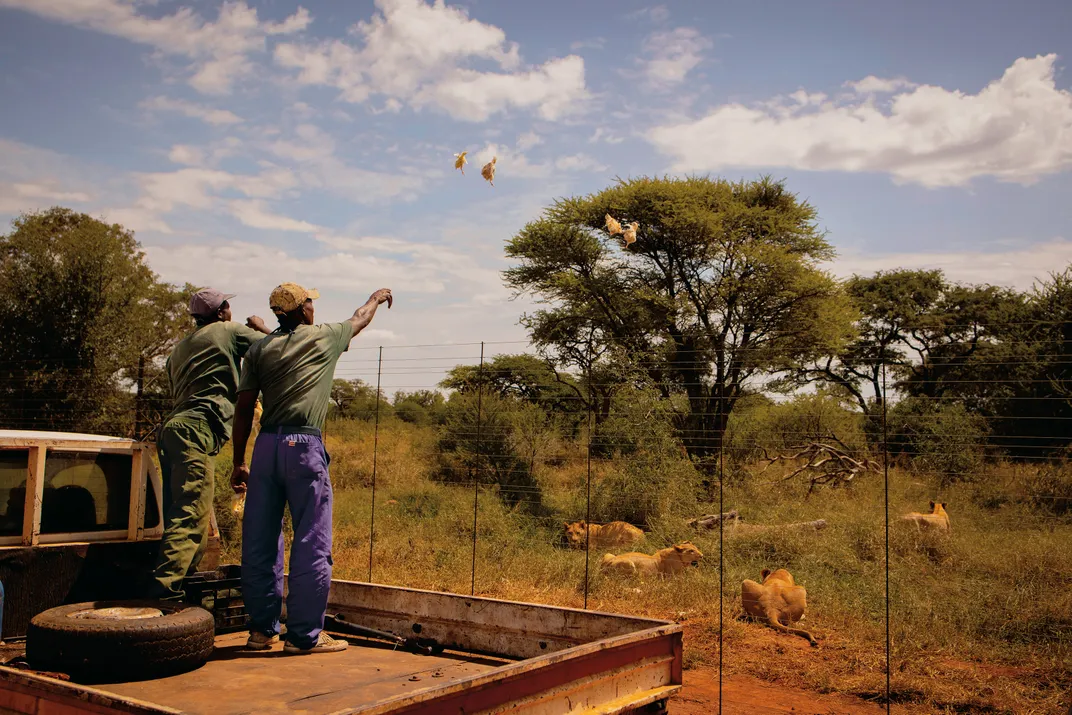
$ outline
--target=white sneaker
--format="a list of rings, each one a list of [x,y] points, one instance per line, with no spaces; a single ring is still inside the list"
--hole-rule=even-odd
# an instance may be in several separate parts
[[[307,649],[303,649],[289,642],[284,645],[284,651],[293,654],[305,654],[318,653],[339,652],[345,650],[348,646],[348,642],[344,640],[332,638],[326,631],[321,631],[317,641],[313,646]]]
[[[270,635],[260,632],[251,632],[246,643],[246,648],[253,650],[268,650],[274,645],[278,643],[280,639],[278,635]]]

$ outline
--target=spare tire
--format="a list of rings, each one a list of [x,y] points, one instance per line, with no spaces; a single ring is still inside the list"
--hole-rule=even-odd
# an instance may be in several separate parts
[[[98,682],[107,681],[118,682],[171,675],[192,670],[204,664],[212,654],[214,647],[214,618],[206,609],[177,602],[145,601],[81,602],[53,608],[36,615],[31,621],[26,638],[26,658],[33,669],[66,673],[79,680]]]

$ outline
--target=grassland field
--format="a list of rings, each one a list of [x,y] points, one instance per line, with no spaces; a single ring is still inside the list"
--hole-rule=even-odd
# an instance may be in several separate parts
[[[718,510],[718,503],[681,499],[644,527],[648,534],[638,550],[650,552],[689,539],[706,555],[700,567],[673,579],[642,581],[603,577],[598,572],[599,553],[590,554],[587,608],[677,620],[685,627],[685,668],[704,668],[718,665],[720,603],[722,608],[724,673],[743,673],[786,686],[857,695],[874,701],[884,697],[886,645],[886,513],[883,474],[862,474],[849,488],[825,489],[805,499],[806,487],[797,480],[782,482],[770,471],[724,484],[724,508],[737,508],[749,523],[770,524],[826,519],[826,530],[724,535],[724,573],[719,577],[719,531],[696,532],[685,519]],[[1031,466],[994,464],[984,478],[940,489],[953,523],[949,536],[923,534],[896,519],[902,512],[923,511],[939,491],[935,478],[894,468],[889,474],[889,615],[894,710],[907,713],[1066,713],[1072,684],[1072,520],[1032,507],[1020,494],[1034,476]],[[390,420],[379,428],[376,462],[376,496],[372,580],[384,584],[469,593],[472,578],[473,488],[434,481],[436,431]],[[554,465],[538,464],[535,471],[550,516],[537,518],[505,506],[491,487],[481,488],[477,518],[475,589],[478,595],[574,607],[585,603],[586,554],[562,546],[562,522],[584,516],[587,472],[584,448],[578,446]],[[364,422],[332,421],[325,430],[334,487],[334,577],[368,580],[372,497],[373,425]],[[740,584],[746,578],[758,580],[762,568],[788,568],[809,593],[805,626],[820,638],[820,647],[741,619]],[[229,446],[217,462],[217,515],[224,538],[224,559],[238,562],[241,531],[230,509]],[[591,471],[595,486],[618,468],[616,460],[596,460]]]

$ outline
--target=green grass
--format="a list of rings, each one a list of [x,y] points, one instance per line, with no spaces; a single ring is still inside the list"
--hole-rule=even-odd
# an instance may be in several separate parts
[[[953,524],[949,537],[921,535],[895,518],[906,511],[924,511],[935,494],[935,481],[893,470],[890,485],[890,629],[895,697],[913,712],[1055,712],[1072,682],[1072,519],[1037,512],[1021,494],[1030,476],[995,473],[988,483],[958,485],[941,491]],[[724,580],[725,668],[800,687],[873,696],[884,692],[886,551],[882,476],[860,476],[851,488],[817,492],[805,501],[803,486],[748,479],[725,489],[725,508],[737,508],[750,524],[769,524],[826,518],[824,531],[726,535]],[[392,422],[379,428],[372,580],[386,584],[468,593],[473,579],[473,489],[432,482],[434,432]],[[538,519],[503,506],[490,487],[480,491],[477,521],[475,588],[480,595],[577,607],[585,602],[585,554],[561,548],[561,521],[584,515],[586,465],[576,450],[558,467],[540,466],[536,474],[555,516]],[[672,580],[640,582],[603,578],[596,572],[600,553],[591,554],[588,608],[683,620],[686,630],[686,661],[690,668],[717,661],[719,607],[718,532],[697,533],[683,519],[718,508],[688,499],[653,521],[640,550],[650,552],[688,538],[706,554],[701,567]],[[335,493],[335,578],[368,580],[372,505],[372,428],[364,423],[332,423],[327,431]],[[758,580],[762,568],[788,568],[808,591],[808,616],[803,625],[821,638],[822,648],[813,652],[805,641],[740,621],[739,590],[743,578]],[[226,557],[237,558],[237,531],[228,511],[230,489],[216,491]],[[595,464],[596,488],[619,468],[614,462]],[[217,477],[225,485],[231,459],[221,454]]]

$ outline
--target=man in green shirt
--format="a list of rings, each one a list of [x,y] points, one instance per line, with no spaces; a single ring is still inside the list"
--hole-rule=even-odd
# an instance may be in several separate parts
[[[214,458],[230,437],[237,389],[239,362],[253,344],[270,332],[259,317],[252,316],[246,326],[231,321],[231,311],[228,300],[235,295],[208,288],[193,294],[188,308],[196,323],[194,331],[177,344],[167,360],[165,371],[170,381],[174,408],[165,420],[157,443],[163,481],[164,528],[159,554],[148,590],[150,598],[183,599],[182,581],[198,564],[206,548],[214,494]]]
[[[379,289],[345,322],[314,325],[313,301],[320,293],[286,282],[271,292],[270,306],[279,319],[279,328],[251,348],[243,364],[236,414],[232,486],[239,492],[248,490],[243,521],[242,562],[242,595],[250,620],[249,649],[266,650],[279,640],[284,571],[282,525],[284,509],[289,506],[294,530],[288,579],[286,652],[300,654],[344,651],[347,642],[333,639],[323,630],[332,566],[332,490],[328,472],[329,459],[320,434],[326,416],[335,366],[354,336],[370,323],[380,303],[393,304],[390,289]],[[245,451],[258,392],[262,395],[263,414],[250,468],[245,465]]]

